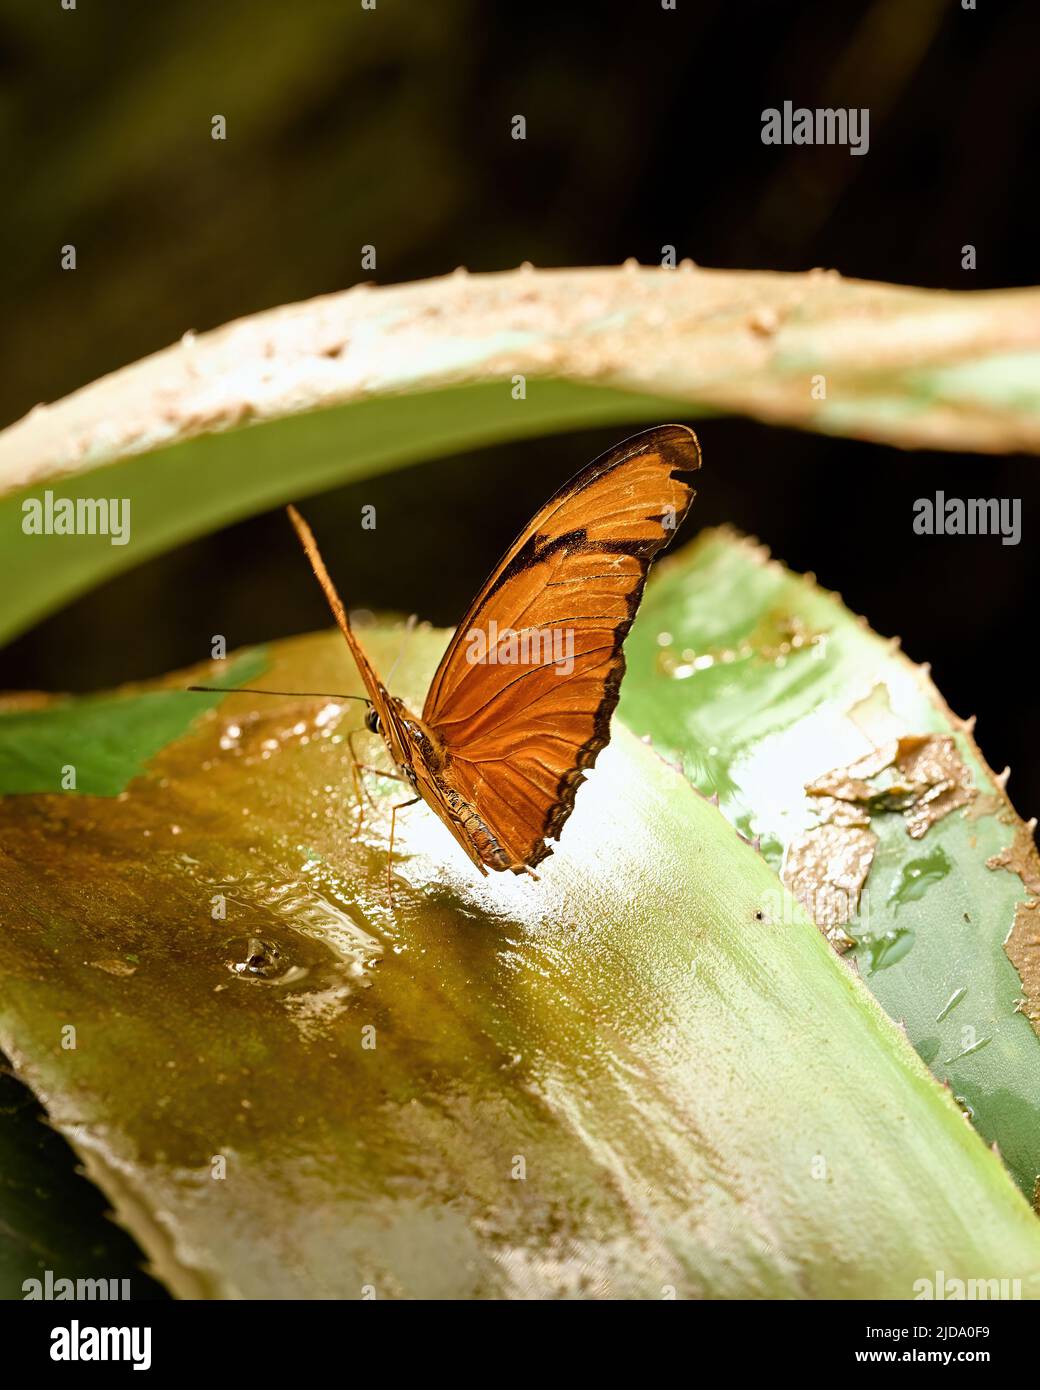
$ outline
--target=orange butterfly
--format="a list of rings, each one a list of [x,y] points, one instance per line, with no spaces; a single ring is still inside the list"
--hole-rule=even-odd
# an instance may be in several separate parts
[[[368,690],[367,728],[381,735],[395,765],[417,795],[391,809],[390,856],[397,811],[422,799],[433,809],[483,875],[490,868],[528,874],[549,854],[574,806],[576,791],[607,741],[625,667],[622,646],[641,599],[650,565],[684,518],[695,494],[689,479],[701,464],[695,433],[681,425],[666,425],[635,435],[606,452],[564,485],[527,525],[489,576],[460,624],[434,676],[420,718],[386,690],[358,642],[308,526],[293,506],[287,510]]]

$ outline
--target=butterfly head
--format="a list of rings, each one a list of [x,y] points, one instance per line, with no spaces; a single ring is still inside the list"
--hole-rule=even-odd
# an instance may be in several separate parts
[[[364,720],[366,728],[371,732],[375,734],[382,734],[382,729],[381,722],[378,713],[373,705],[369,704]]]

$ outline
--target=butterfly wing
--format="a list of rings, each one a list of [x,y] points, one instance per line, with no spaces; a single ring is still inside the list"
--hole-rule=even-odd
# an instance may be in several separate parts
[[[585,773],[607,742],[625,667],[622,646],[640,602],[650,565],[684,517],[695,495],[690,479],[701,463],[696,435],[686,427],[670,424],[633,436],[595,460],[555,494],[521,533],[481,589],[456,632],[431,684],[422,716],[449,755],[443,778],[477,813],[516,871],[535,865],[552,852],[545,839],[558,839]],[[500,854],[484,861],[505,868]],[[507,633],[520,635],[512,646]]]

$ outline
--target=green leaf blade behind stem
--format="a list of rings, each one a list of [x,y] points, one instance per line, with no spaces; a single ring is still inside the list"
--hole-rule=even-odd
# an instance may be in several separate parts
[[[0,1039],[172,1290],[183,1295],[386,1297],[914,1297],[917,1281],[946,1277],[1020,1279],[1023,1297],[1040,1293],[1040,1228],[1007,1176],[869,995],[780,888],[770,868],[683,779],[619,725],[539,882],[503,875],[480,880],[437,819],[421,805],[399,816],[394,908],[385,896],[388,807],[403,797],[399,786],[374,777],[360,837],[350,838],[355,812],[343,738],[361,719],[354,705],[233,695],[160,754],[123,797],[9,796],[0,803],[4,851],[0,887],[7,937],[0,997]],[[271,646],[265,683],[280,689],[358,689],[340,639],[326,634]],[[445,636],[416,632],[394,685],[413,706],[419,704]],[[390,668],[399,634],[368,631],[363,639],[380,669]],[[60,1045],[71,1023],[76,1047]]]
[[[189,540],[262,511],[332,487],[482,445],[556,431],[635,421],[652,422],[688,407],[661,399],[570,383],[544,382],[530,401],[514,402],[507,387],[497,382],[424,391],[277,417],[260,425],[194,434],[144,455],[135,454],[4,496],[0,487],[0,640],[7,640],[97,583]],[[25,505],[32,498],[44,503],[48,492],[78,504],[81,499],[128,499],[130,543],[116,546],[103,534],[39,535],[24,531]]]
[[[679,269],[623,267],[465,275],[379,288],[365,286],[252,316],[179,343],[104,378],[0,431],[0,640],[9,638],[99,582],[193,537],[288,501],[389,469],[496,442],[570,428],[647,423],[721,412],[903,446],[1003,452],[1040,450],[1040,290],[959,294],[848,280],[832,273],[787,274]],[[129,540],[117,545],[105,534],[26,534],[24,504],[45,503],[47,492],[70,501],[115,499],[129,502]]]

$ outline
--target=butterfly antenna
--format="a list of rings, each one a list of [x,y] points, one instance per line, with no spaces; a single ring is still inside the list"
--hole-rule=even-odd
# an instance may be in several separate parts
[[[286,510],[290,519],[338,625],[352,647],[354,646],[353,635],[347,613],[322,559],[312,532],[308,524],[293,505],[289,505]]]
[[[417,624],[417,615],[413,613],[408,619],[399,649],[386,680],[386,686],[390,686],[397,668],[403,656],[409,637]]]
[[[295,698],[326,698],[340,700],[358,700],[367,704],[372,704],[366,697],[342,693],[326,692],[281,691],[266,689],[232,686],[234,687],[211,687],[199,685],[187,686],[187,692],[217,693],[224,694],[246,693],[272,695]]]

